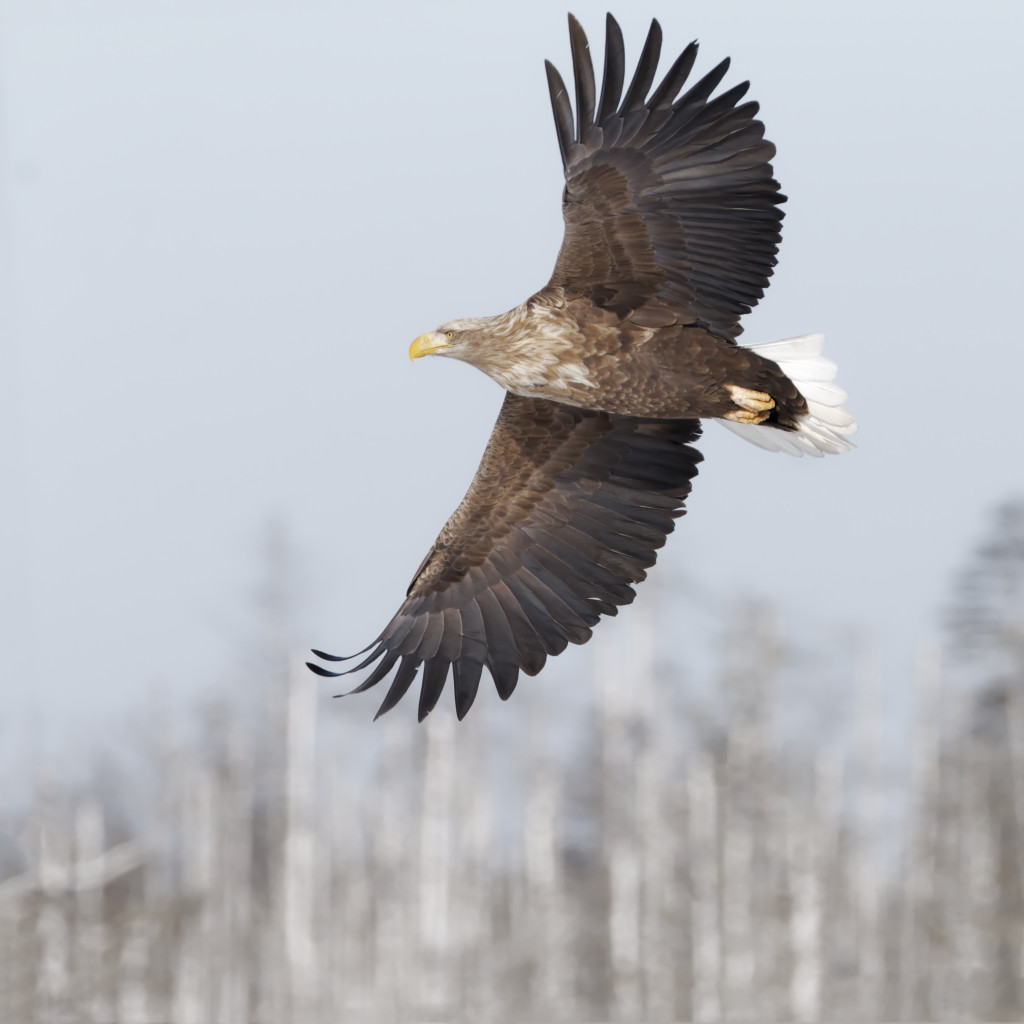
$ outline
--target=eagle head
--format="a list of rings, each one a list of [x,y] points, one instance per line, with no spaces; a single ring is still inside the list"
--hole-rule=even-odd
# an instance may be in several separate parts
[[[423,356],[436,354],[458,358],[471,363],[478,362],[474,357],[487,345],[492,317],[455,320],[442,325],[435,330],[419,336],[413,342],[409,351],[410,359],[414,360]]]
[[[529,302],[498,316],[453,320],[415,339],[410,348],[410,359],[433,354],[457,358],[480,369],[508,391],[527,396],[546,395],[546,389],[555,387],[559,398],[566,387],[561,378],[567,375],[575,381],[583,371],[573,355],[576,336],[573,324],[550,310]]]

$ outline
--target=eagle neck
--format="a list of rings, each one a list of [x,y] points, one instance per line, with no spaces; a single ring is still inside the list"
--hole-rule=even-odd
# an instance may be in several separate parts
[[[487,346],[479,353],[478,366],[506,389],[526,397],[557,397],[572,384],[592,386],[588,372],[578,359],[582,337],[574,320],[566,315],[564,298],[559,291],[546,290],[505,313],[487,320]]]

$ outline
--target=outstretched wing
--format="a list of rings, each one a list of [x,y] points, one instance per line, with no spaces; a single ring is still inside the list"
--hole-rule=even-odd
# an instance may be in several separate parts
[[[508,393],[478,470],[465,499],[447,523],[411,583],[406,600],[354,672],[374,665],[371,674],[353,692],[366,691],[398,667],[377,716],[389,710],[405,695],[423,665],[419,710],[420,721],[434,708],[452,668],[457,715],[461,720],[473,702],[486,665],[503,700],[514,691],[520,670],[532,676],[570,643],[585,644],[602,613],[612,615],[635,596],[631,584],[641,581],[680,514],[702,455],[688,444],[700,435],[699,421],[657,421],[613,416]],[[324,676],[347,675],[310,664],[311,669]],[[313,652],[331,662],[347,659]]]
[[[745,82],[711,99],[730,65],[727,58],[680,96],[697,56],[696,41],[686,48],[651,95],[663,37],[658,22],[653,21],[633,79],[622,100],[625,60],[622,33],[615,19],[608,14],[603,86],[598,101],[588,41],[577,19],[569,15],[576,98],[575,118],[563,80],[551,63],[545,65],[567,184],[562,198],[566,234],[549,287],[555,286],[624,317],[645,308],[651,322],[697,323],[730,340],[741,332],[737,322],[763,295],[776,260],[784,200],[770,166],[776,148],[766,140],[755,102],[740,103],[750,84]]]

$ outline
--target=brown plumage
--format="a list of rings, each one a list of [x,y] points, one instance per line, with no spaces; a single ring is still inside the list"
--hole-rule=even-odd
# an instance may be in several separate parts
[[[608,15],[603,85],[598,98],[587,40],[578,22],[569,15],[577,114],[557,70],[548,62],[547,77],[565,174],[563,243],[549,285],[515,309],[498,316],[453,321],[415,340],[410,354],[459,357],[489,374],[508,392],[475,479],[411,582],[404,604],[352,672],[373,667],[357,693],[395,673],[378,715],[395,705],[423,669],[419,709],[421,719],[435,706],[451,668],[458,718],[469,711],[486,665],[502,698],[510,696],[521,671],[534,675],[569,643],[585,643],[599,618],[631,600],[682,510],[701,456],[693,447],[703,417],[720,418],[764,447],[819,454],[848,448],[853,419],[839,406],[846,394],[829,382],[835,366],[817,355],[821,338],[813,336],[751,348],[738,346],[739,318],[761,299],[775,263],[784,200],[769,164],[774,152],[742,84],[712,98],[730,63],[726,59],[682,94],[697,56],[696,42],[686,48],[652,94],[663,34],[654,20],[630,85],[624,90],[625,56],[620,26]],[[344,675],[310,664],[322,676]],[[329,662],[346,660],[314,651]]]

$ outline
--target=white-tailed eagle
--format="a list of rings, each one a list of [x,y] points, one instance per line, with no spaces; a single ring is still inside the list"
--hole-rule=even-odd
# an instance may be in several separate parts
[[[750,347],[737,344],[740,318],[761,299],[776,261],[784,199],[769,163],[775,154],[744,83],[713,96],[730,64],[726,59],[687,89],[698,46],[688,45],[652,92],[663,36],[654,20],[632,79],[626,88],[623,38],[616,20],[608,15],[602,90],[598,97],[588,43],[580,24],[569,15],[576,113],[559,72],[547,62],[547,77],[566,182],[562,196],[565,236],[549,284],[516,308],[496,316],[453,320],[414,340],[409,354],[455,357],[482,369],[506,390],[504,402],[472,485],[413,578],[403,604],[352,672],[374,667],[354,692],[366,690],[394,673],[378,715],[394,707],[421,673],[419,719],[433,710],[451,671],[457,716],[461,719],[474,701],[485,666],[503,700],[513,692],[521,671],[533,675],[570,643],[585,644],[598,620],[630,602],[680,515],[702,457],[694,447],[702,418],[714,418],[766,449],[818,455],[846,450],[855,427],[818,334]],[[344,675],[310,664],[322,676]],[[329,663],[347,660],[314,651]]]

